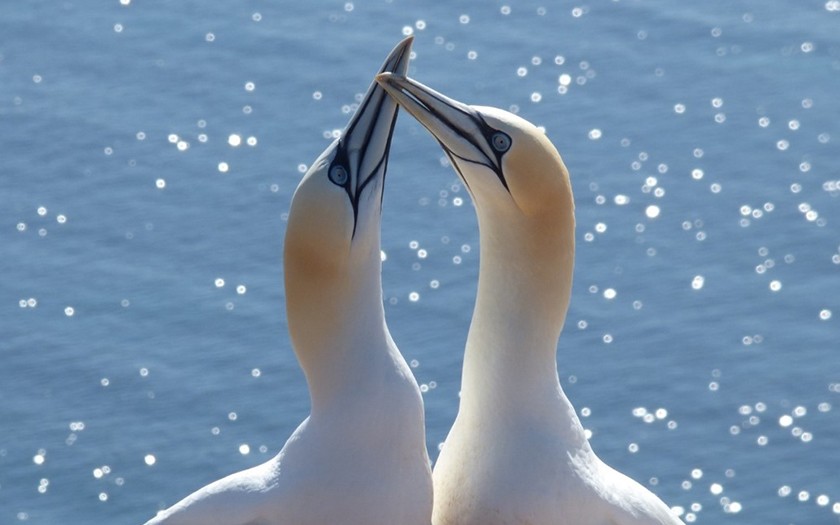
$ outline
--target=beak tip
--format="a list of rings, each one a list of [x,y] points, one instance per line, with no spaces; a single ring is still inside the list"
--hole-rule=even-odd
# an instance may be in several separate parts
[[[381,86],[386,89],[391,86],[391,81],[399,76],[391,72],[383,72],[375,75],[375,81]]]

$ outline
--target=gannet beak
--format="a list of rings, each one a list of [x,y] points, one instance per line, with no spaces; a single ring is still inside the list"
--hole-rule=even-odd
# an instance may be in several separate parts
[[[398,113],[398,106],[376,82],[372,82],[355,113],[343,131],[339,140],[335,160],[347,167],[349,178],[345,188],[351,200],[358,219],[359,200],[365,187],[372,182],[385,176],[392,136]],[[380,73],[384,72],[403,75],[407,72],[413,37],[408,37],[399,43],[391,52],[380,69]]]
[[[432,133],[446,152],[455,168],[466,182],[459,164],[468,163],[483,165],[495,172],[506,189],[507,184],[502,173],[500,154],[492,148],[490,142],[495,131],[489,126],[480,113],[468,105],[450,98],[412,79],[386,72],[377,75],[376,80],[399,104]]]

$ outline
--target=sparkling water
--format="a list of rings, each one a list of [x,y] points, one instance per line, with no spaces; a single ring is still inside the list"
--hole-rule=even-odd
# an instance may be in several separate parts
[[[818,524],[840,523],[840,96],[840,1],[667,2],[663,0],[599,0],[591,3],[507,2],[152,2],[112,0],[98,3],[33,1],[0,3],[0,474],[0,523],[139,523],[211,480],[272,458],[309,410],[306,385],[287,338],[282,281],[282,245],[290,198],[304,170],[343,127],[388,51],[405,35],[416,34],[411,76],[461,101],[506,108],[544,127],[570,168],[576,198],[578,251],[572,304],[557,354],[561,380],[601,458],[655,491],[689,523]],[[479,252],[476,220],[466,191],[425,129],[403,113],[393,143],[383,217],[383,275],[388,325],[425,393],[429,453],[434,460],[456,413],[463,349],[475,295]]]

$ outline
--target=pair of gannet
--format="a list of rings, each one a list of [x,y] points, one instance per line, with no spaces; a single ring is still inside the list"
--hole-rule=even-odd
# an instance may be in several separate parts
[[[683,523],[650,491],[605,464],[593,453],[579,421],[557,378],[556,347],[570,299],[574,258],[574,204],[568,173],[556,149],[541,131],[523,119],[500,109],[463,105],[406,77],[411,37],[395,47],[369,91],[341,137],[318,158],[303,179],[293,197],[285,243],[286,296],[290,335],[309,384],[313,410],[273,460],[208,485],[152,519],[146,525],[312,525],[316,524],[449,525],[674,525]],[[425,446],[423,405],[417,384],[392,340],[385,323],[381,292],[380,231],[381,203],[388,153],[397,111],[396,100],[437,138],[474,200],[479,221],[481,249],[478,294],[465,354],[460,409],[432,475]]]
[[[342,134],[314,162],[296,189],[289,213],[284,252],[288,326],[294,349],[306,376],[311,398],[311,414],[293,433],[277,456],[262,464],[207,485],[150,520],[146,525],[430,525],[432,510],[432,480],[425,440],[423,401],[417,383],[391,337],[385,322],[381,283],[380,216],[388,153],[398,110],[397,104],[374,82]],[[406,73],[412,41],[409,37],[393,49],[380,71]]]
[[[555,147],[541,130],[521,118],[498,108],[465,105],[410,79],[383,72],[376,79],[391,96],[435,136],[475,202],[480,234],[480,266],[477,298],[465,350],[459,411],[434,468],[434,525],[676,525],[682,523],[658,497],[632,479],[606,465],[593,452],[574,409],[559,383],[556,360],[557,343],[566,317],[571,292],[575,249],[574,201],[568,171]]]

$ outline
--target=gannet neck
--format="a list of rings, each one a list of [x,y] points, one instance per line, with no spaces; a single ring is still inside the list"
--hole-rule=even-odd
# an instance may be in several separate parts
[[[571,291],[575,247],[572,196],[568,191],[549,213],[527,216],[512,208],[505,212],[494,206],[485,206],[476,198],[480,235],[480,268],[477,298],[466,347],[462,383],[462,410],[485,410],[491,407],[508,406],[519,412],[529,407],[539,414],[547,409],[533,400],[543,400],[547,403],[567,402],[558,381],[556,362],[557,345],[567,312]],[[487,403],[488,397],[497,399],[496,403]]]
[[[319,271],[314,274],[308,260],[301,260],[292,256],[287,257],[285,274],[289,331],[297,357],[305,373],[311,394],[313,415],[335,403],[347,401],[349,391],[355,396],[362,394],[367,390],[358,386],[376,375],[376,371],[393,365],[395,359],[402,359],[390,336],[385,319],[380,280],[381,265],[378,250],[375,255],[371,253],[353,268],[343,268],[342,272],[334,276]]]
[[[476,311],[488,315],[503,315],[509,319],[521,320],[524,324],[517,336],[529,335],[548,342],[549,350],[553,353],[558,338],[563,327],[571,296],[575,251],[575,227],[573,198],[570,190],[556,194],[549,208],[527,215],[519,208],[506,203],[503,207],[487,203],[479,197],[475,198],[480,237],[480,268],[478,292],[482,299],[477,301]]]

